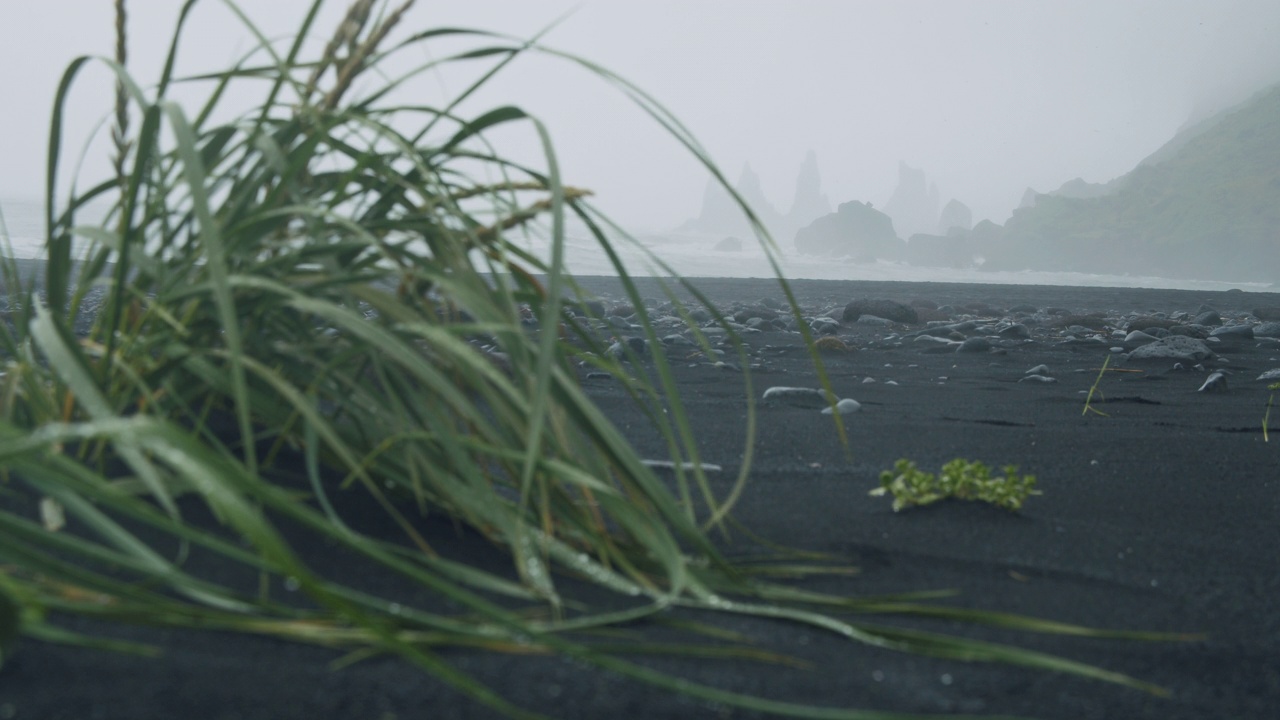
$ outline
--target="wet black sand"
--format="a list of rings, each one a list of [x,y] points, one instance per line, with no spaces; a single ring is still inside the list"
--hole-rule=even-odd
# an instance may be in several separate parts
[[[867,647],[785,623],[737,619],[726,622],[767,648],[808,660],[807,670],[727,660],[641,659],[652,666],[732,690],[795,702],[902,712],[977,713],[1052,718],[1273,718],[1280,701],[1280,412],[1273,413],[1277,436],[1264,443],[1262,421],[1269,393],[1258,374],[1280,366],[1280,345],[1258,340],[1223,349],[1203,370],[1144,364],[1141,373],[1109,373],[1102,381],[1107,416],[1082,415],[1085,396],[1111,346],[1062,345],[1063,329],[1033,326],[1031,340],[990,353],[921,353],[914,343],[885,340],[919,328],[845,324],[836,332],[859,350],[824,356],[836,393],[859,400],[862,410],[847,417],[847,454],[829,419],[812,409],[762,404],[752,482],[735,515],[754,531],[787,545],[836,554],[862,569],[856,576],[806,581],[805,587],[851,595],[955,588],[959,606],[1009,611],[1097,627],[1203,633],[1204,639],[1173,643],[1071,638],[931,622],[919,626],[1017,644],[1123,672],[1169,689],[1167,698],[1074,677],[1002,666],[926,658]],[[383,657],[331,672],[332,651],[227,634],[116,629],[115,634],[162,645],[164,658],[150,660],[26,641],[0,672],[0,718],[483,718],[493,714],[399,661]],[[816,312],[841,307],[852,298],[924,299],[957,308],[974,302],[1004,311],[1021,304],[1085,312],[1190,312],[1209,305],[1231,321],[1259,306],[1280,305],[1278,294],[1056,287],[803,281],[794,285],[803,306]],[[441,656],[531,709],[567,718],[746,717],[746,713],[683,699],[560,659],[446,651]],[[950,503],[894,514],[887,499],[868,497],[880,471],[904,456],[931,470],[958,456],[1036,474],[1042,493],[1016,515],[974,504]],[[724,466],[716,481],[726,490],[741,460],[746,416],[741,375],[676,353],[682,400],[696,422],[704,461]],[[813,373],[792,334],[771,331],[747,336],[760,369],[751,375],[756,396],[772,385],[814,386]],[[649,457],[661,450],[615,382],[588,380],[590,391]],[[782,295],[770,281],[712,279],[697,284],[723,307]],[[465,557],[496,566],[500,559],[481,543],[450,528],[428,528]],[[1196,392],[1211,370],[1230,370],[1226,393]],[[312,560],[343,574],[360,570],[318,547]],[[1029,368],[1047,364],[1056,383],[1017,382]],[[617,295],[604,280],[589,283]],[[642,293],[659,296],[646,281]]]

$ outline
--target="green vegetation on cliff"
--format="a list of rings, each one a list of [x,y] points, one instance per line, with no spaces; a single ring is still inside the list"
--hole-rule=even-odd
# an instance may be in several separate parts
[[[990,268],[1014,269],[1023,267],[1239,280],[1274,280],[1280,272],[1280,243],[1276,242],[1280,219],[1280,88],[1278,84],[1248,101],[1179,134],[1131,172],[1115,181],[1113,193],[1091,199],[1040,194],[1034,207],[1016,210],[1000,240],[985,251]]]

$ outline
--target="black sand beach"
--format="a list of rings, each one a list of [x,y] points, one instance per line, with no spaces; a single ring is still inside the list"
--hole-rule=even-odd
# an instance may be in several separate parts
[[[1215,356],[1192,360],[1110,361],[1124,372],[1105,373],[1093,406],[1107,414],[1083,413],[1086,395],[1113,347],[1123,347],[1131,318],[1145,315],[1185,329],[1212,309],[1224,323],[1262,328],[1252,311],[1280,305],[1279,294],[1069,287],[797,281],[792,284],[807,315],[838,320],[833,332],[854,350],[823,355],[836,394],[859,401],[861,410],[846,416],[847,453],[829,417],[812,408],[762,403],[752,479],[734,515],[748,528],[783,545],[832,554],[859,568],[859,574],[804,580],[801,587],[851,596],[955,589],[943,604],[1019,613],[1099,628],[1199,634],[1195,639],[1171,642],[1076,638],[888,616],[872,620],[1024,646],[1124,673],[1167,689],[1167,697],[1061,674],[897,653],[782,622],[736,619],[715,621],[752,637],[761,647],[803,660],[802,668],[736,660],[637,658],[654,667],[726,689],[791,702],[907,713],[977,714],[1047,718],[1269,718],[1280,708],[1280,411],[1273,412],[1271,442],[1263,441],[1269,389],[1257,376],[1280,365],[1280,339],[1222,336],[1207,343]],[[24,641],[0,672],[0,719],[101,719],[486,718],[494,714],[398,660],[376,657],[333,671],[334,651],[226,633],[112,628],[103,632],[164,648],[158,660]],[[532,710],[563,718],[749,717],[749,713],[680,698],[559,658],[444,650],[441,657]],[[888,498],[868,496],[880,473],[905,456],[930,472],[958,456],[1036,475],[1040,491],[1017,514],[974,503],[951,502],[895,513]],[[682,400],[698,431],[703,460],[723,467],[711,479],[726,494],[742,461],[746,414],[741,373],[672,349]],[[771,386],[816,387],[815,375],[795,333],[769,328],[747,335],[755,397]],[[960,325],[939,334],[987,340],[988,348],[966,353],[919,336],[926,322],[876,324],[842,319],[844,305],[857,297],[933,304],[933,316]],[[649,458],[664,450],[615,380],[584,379],[592,395]],[[783,296],[774,281],[706,279],[696,285],[728,313]],[[426,524],[425,534],[475,562],[498,568],[503,560],[480,540],[445,523]],[[307,560],[347,578],[361,570],[352,560],[311,547]],[[582,282],[621,301],[613,280],[588,278]],[[1198,391],[1217,369],[1226,371],[1226,390]],[[739,532],[729,552],[759,549]],[[1023,379],[1039,365],[1049,381]],[[650,281],[641,280],[641,293],[660,298]],[[71,627],[100,631],[82,620]]]

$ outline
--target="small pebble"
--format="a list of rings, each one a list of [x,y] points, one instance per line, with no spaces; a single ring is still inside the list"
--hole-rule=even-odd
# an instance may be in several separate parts
[[[844,415],[859,411],[861,406],[857,401],[849,398],[843,398],[835,406],[834,410],[842,415]],[[822,414],[829,415],[833,414],[833,408],[829,406],[821,410]]]

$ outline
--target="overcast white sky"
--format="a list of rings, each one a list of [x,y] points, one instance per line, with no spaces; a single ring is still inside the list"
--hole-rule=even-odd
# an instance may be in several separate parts
[[[1123,173],[1170,138],[1196,110],[1280,81],[1280,5],[1276,0],[1016,0],[794,0],[470,0],[418,2],[405,29],[457,24],[529,36],[568,10],[578,9],[544,39],[546,44],[594,59],[649,90],[684,121],[733,180],[749,161],[775,206],[787,210],[800,163],[808,149],[816,150],[826,192],[834,204],[855,199],[883,205],[894,188],[899,160],[923,169],[943,194],[967,202],[977,218],[1004,222],[1028,185],[1045,192],[1076,176],[1098,183]],[[637,230],[669,229],[697,213],[706,177],[687,155],[609,87],[567,63],[533,59],[520,63],[473,108],[511,102],[543,117],[551,128],[568,182],[597,190],[600,205]],[[6,0],[0,16],[0,95],[4,100],[0,153],[0,198],[38,198],[42,186],[50,105],[60,73],[76,54],[110,54],[113,41],[111,0]],[[248,48],[247,35],[219,0],[202,0],[193,34],[183,46],[182,66],[194,71],[222,66]],[[132,70],[142,83],[157,78],[179,1],[131,0]],[[311,3],[307,0],[254,0],[241,4],[272,35],[287,35]],[[74,113],[81,137],[110,109],[110,77],[99,71],[86,75]],[[461,88],[461,82],[437,77],[418,86],[427,100]],[[333,0],[326,5],[327,17],[340,16],[347,3]]]

